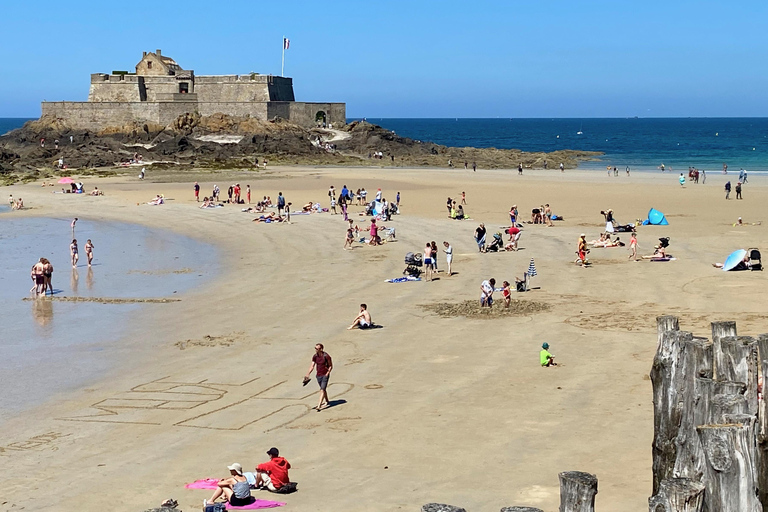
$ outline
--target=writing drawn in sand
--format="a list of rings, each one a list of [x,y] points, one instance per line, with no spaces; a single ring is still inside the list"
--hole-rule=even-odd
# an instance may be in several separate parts
[[[58,418],[63,421],[94,422],[124,424],[157,425],[231,431],[237,431],[253,425],[267,432],[286,426],[309,413],[317,400],[317,392],[283,381],[270,385],[264,385],[260,378],[234,383],[215,382],[207,379],[196,381],[176,380],[169,376],[136,386],[127,391],[92,404],[90,410],[80,415]],[[328,387],[329,395],[335,399],[349,392],[355,385],[348,383],[331,383]]]

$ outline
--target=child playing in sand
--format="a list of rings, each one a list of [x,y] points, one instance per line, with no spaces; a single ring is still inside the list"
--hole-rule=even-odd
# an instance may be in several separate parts
[[[503,281],[502,296],[503,296],[505,308],[509,308],[511,303],[511,294],[510,283],[507,281]]]
[[[548,352],[549,344],[545,342],[542,346],[542,350],[540,352],[540,363],[542,367],[556,366],[557,364],[554,360],[554,355]]]
[[[345,238],[344,250],[348,249],[347,248],[347,247],[352,248],[352,244],[354,240],[354,233],[352,228],[350,227],[351,228],[347,228],[346,239]]]

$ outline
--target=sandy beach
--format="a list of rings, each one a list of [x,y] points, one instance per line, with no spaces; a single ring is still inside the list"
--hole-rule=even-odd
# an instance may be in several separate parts
[[[172,496],[184,511],[197,510],[210,492],[183,488],[196,479],[227,476],[226,466],[239,461],[247,470],[267,460],[266,450],[275,445],[292,466],[290,478],[299,484],[299,493],[276,497],[263,492],[256,497],[284,501],[290,511],[414,511],[427,502],[450,503],[474,512],[521,504],[555,511],[559,502],[558,472],[577,469],[598,475],[598,510],[646,511],[651,488],[652,395],[649,372],[656,347],[656,315],[676,314],[685,328],[707,337],[711,320],[737,320],[741,335],[768,332],[767,272],[725,272],[711,267],[736,249],[758,247],[768,256],[768,220],[764,204],[767,183],[751,175],[742,200],[724,200],[723,184],[737,176],[708,175],[706,184],[679,186],[676,173],[636,173],[616,178],[590,171],[486,171],[425,169],[277,167],[256,175],[243,171],[133,176],[84,180],[88,191],[96,184],[105,197],[50,193],[61,187],[41,187],[39,182],[0,188],[0,199],[22,196],[29,209],[0,214],[0,230],[6,218],[36,216],[135,223],[184,235],[215,245],[221,257],[219,274],[203,286],[175,296],[179,302],[142,305],[139,338],[114,340],[126,346],[110,375],[76,391],[57,394],[49,403],[6,419],[0,437],[1,510],[145,510]],[[328,207],[327,187],[366,188],[371,198],[379,186],[389,201],[401,192],[401,214],[384,224],[397,230],[397,242],[343,251],[345,227],[340,214],[294,215],[290,224],[255,223],[235,205],[209,210],[197,209],[192,190],[193,181],[200,181],[202,199],[218,183],[223,196],[229,183],[251,184],[253,200],[282,191],[294,207],[315,200]],[[482,280],[512,281],[526,271],[532,257],[537,269],[532,291],[512,298],[546,304],[546,311],[495,318],[441,317],[421,306],[478,299]],[[628,261],[629,248],[591,249],[589,269],[573,264],[579,233],[596,239],[605,225],[600,211],[611,207],[622,224],[645,218],[651,206],[665,213],[670,225],[638,228],[639,254],[650,254],[659,237],[670,236],[671,262]],[[479,254],[472,236],[481,221],[492,233],[509,224],[508,209],[517,203],[523,221],[544,202],[566,219],[552,227],[525,225],[518,252]],[[420,252],[431,241],[452,243],[454,250],[453,277],[441,271],[434,282],[385,283],[403,272],[405,252]],[[300,385],[318,341],[335,360],[329,391],[332,407],[316,413],[317,384]],[[454,221],[446,217],[446,197],[459,197],[466,190],[468,221]],[[379,329],[346,331],[362,302],[366,302]],[[537,355],[544,341],[562,366],[541,369]],[[370,224],[355,205],[349,209],[362,231]],[[158,193],[168,198],[163,206],[145,205]],[[38,256],[32,253],[19,265],[26,273]],[[733,227],[739,217],[758,226]]]

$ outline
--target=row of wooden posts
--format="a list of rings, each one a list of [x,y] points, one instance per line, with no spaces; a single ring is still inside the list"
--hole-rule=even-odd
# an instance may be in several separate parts
[[[756,337],[738,336],[735,322],[712,322],[710,340],[679,329],[679,318],[672,316],[657,317],[658,346],[650,374],[653,388],[654,430],[652,449],[653,493],[649,501],[649,512],[768,512],[768,411],[761,397],[762,378],[768,371],[768,333]],[[588,473],[573,471],[560,473],[560,512],[594,512],[597,489],[597,476]],[[422,507],[422,512],[466,512],[462,508],[430,502]],[[500,512],[544,512],[540,509],[529,507],[505,507]]]

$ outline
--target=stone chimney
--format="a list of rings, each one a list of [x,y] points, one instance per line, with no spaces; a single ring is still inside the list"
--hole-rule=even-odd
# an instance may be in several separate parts
[[[146,57],[147,53],[146,51],[141,52],[143,53],[143,57]]]
[[[158,57],[161,56],[161,49],[157,49],[156,52],[155,52]]]

